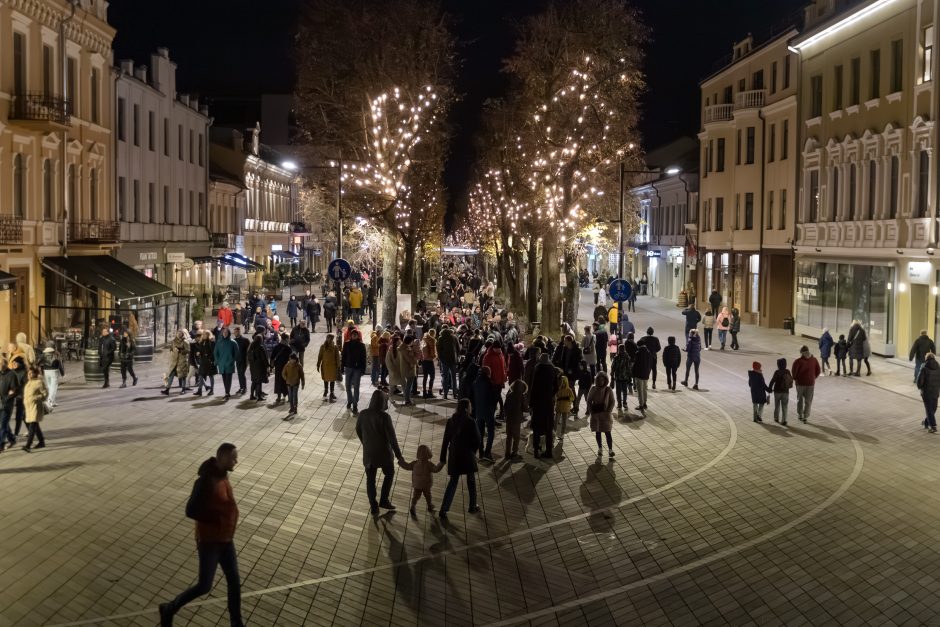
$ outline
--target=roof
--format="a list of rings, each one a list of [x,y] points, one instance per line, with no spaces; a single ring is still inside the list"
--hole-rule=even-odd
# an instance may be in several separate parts
[[[645,162],[648,168],[655,169],[665,169],[671,167],[678,167],[685,171],[697,170],[698,164],[699,141],[686,135],[671,142],[656,148],[648,152],[645,157]]]

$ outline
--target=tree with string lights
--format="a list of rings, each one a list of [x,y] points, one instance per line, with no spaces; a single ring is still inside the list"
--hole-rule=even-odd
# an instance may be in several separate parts
[[[635,159],[628,146],[638,143],[638,97],[645,85],[640,66],[647,32],[634,11],[619,0],[576,0],[569,2],[556,2],[523,24],[515,52],[505,65],[516,85],[518,101],[529,108],[526,123],[520,131],[520,143],[528,159],[530,189],[540,195],[530,220],[542,226],[542,324],[545,331],[554,332],[561,323],[559,268],[566,271],[565,320],[575,321],[578,292],[576,245],[572,244],[583,225],[612,213],[618,199],[617,163]]]

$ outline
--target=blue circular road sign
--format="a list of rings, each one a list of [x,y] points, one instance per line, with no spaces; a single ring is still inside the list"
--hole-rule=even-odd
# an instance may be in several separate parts
[[[328,275],[332,280],[341,281],[347,279],[351,273],[351,267],[348,261],[342,258],[337,258],[330,262],[328,269]]]
[[[612,299],[619,302],[623,302],[630,299],[632,292],[632,286],[627,280],[618,278],[611,282],[609,289],[609,293]]]

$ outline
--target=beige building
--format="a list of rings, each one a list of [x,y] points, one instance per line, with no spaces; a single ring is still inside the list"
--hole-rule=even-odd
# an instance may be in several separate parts
[[[827,327],[835,337],[848,331],[853,320],[860,320],[867,330],[873,352],[903,355],[921,328],[936,333],[938,269],[936,163],[932,148],[936,142],[937,93],[934,88],[937,0],[870,0],[840,12],[832,0],[818,0],[806,10],[805,30],[790,43],[800,56],[800,209],[796,233],[795,312],[798,332],[816,336]]]
[[[35,0],[28,2],[0,0],[0,269],[15,276],[14,288],[0,293],[0,345],[4,345],[19,331],[25,332],[34,343],[49,331],[40,332],[39,318],[41,305],[64,303],[72,294],[43,264],[44,258],[64,255],[107,254],[117,243],[120,233],[112,197],[114,167],[111,138],[113,85],[110,76],[114,30],[107,22],[107,1],[81,0],[73,4],[64,0]]]
[[[698,301],[703,304],[713,289],[722,294],[722,304],[739,309],[745,321],[778,328],[791,311],[792,255],[798,160],[797,97],[799,70],[796,56],[787,47],[796,30],[791,28],[756,46],[751,35],[735,45],[727,65],[701,83],[702,110],[700,139],[700,200],[698,222],[692,228],[697,250],[695,264]]]

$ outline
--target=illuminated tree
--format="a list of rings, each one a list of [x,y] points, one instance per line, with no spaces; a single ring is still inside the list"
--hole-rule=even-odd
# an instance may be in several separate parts
[[[529,107],[526,124],[520,131],[520,144],[529,161],[529,188],[539,194],[531,221],[542,226],[542,269],[543,289],[541,322],[545,331],[556,332],[561,321],[559,271],[563,264],[567,277],[565,320],[575,321],[577,301],[577,258],[572,242],[581,227],[595,219],[607,219],[616,207],[618,192],[617,163],[626,159],[634,169],[630,145],[639,143],[636,128],[638,117],[637,99],[645,83],[640,68],[646,32],[633,10],[618,0],[575,0],[556,3],[524,23],[514,55],[505,63],[518,88],[519,102]]]

